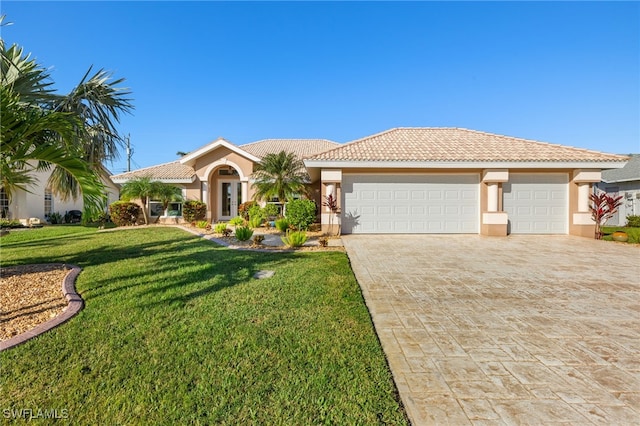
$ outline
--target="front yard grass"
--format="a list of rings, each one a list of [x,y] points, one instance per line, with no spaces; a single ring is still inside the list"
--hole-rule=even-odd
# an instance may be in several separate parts
[[[47,228],[17,232],[1,238],[2,266],[37,263],[67,262],[84,268],[75,285],[87,304],[84,310],[71,321],[27,343],[0,354],[0,410],[65,410],[73,424],[406,424],[407,421],[365,305],[345,254],[336,252],[292,253],[263,253],[228,250],[177,229],[160,227],[99,233],[94,229],[81,227]],[[262,280],[251,278],[257,270],[276,270],[275,277]]]
[[[620,227],[606,226],[602,228],[603,235],[604,233],[603,240],[612,240],[611,234],[617,231],[623,231],[627,233],[629,238],[627,243],[633,243],[637,244],[640,243],[640,228],[636,227]]]

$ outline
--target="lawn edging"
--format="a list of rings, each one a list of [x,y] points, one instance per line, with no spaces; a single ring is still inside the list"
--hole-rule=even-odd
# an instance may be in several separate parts
[[[75,281],[82,269],[76,265],[72,265],[59,263],[48,264],[49,265],[70,268],[62,281],[62,292],[68,303],[67,307],[63,311],[63,312],[50,320],[40,324],[34,328],[4,341],[0,342],[0,352],[12,348],[44,333],[56,327],[70,319],[83,309],[84,305],[84,301],[80,295],[75,291]]]

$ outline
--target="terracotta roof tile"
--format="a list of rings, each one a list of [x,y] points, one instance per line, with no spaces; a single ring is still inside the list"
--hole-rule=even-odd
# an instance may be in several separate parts
[[[195,172],[193,168],[189,166],[181,164],[178,160],[172,162],[148,167],[116,175],[110,176],[114,180],[126,180],[148,176],[160,180],[174,180],[191,179],[195,176]]]
[[[625,161],[627,157],[560,145],[458,128],[395,128],[371,136],[360,139],[310,157],[309,160],[354,161],[471,161],[555,162],[574,161]]]
[[[239,146],[240,148],[257,157],[261,158],[270,153],[277,153],[283,151],[291,152],[300,158],[309,157],[334,148],[340,146],[338,143],[324,139],[265,139],[259,141]]]

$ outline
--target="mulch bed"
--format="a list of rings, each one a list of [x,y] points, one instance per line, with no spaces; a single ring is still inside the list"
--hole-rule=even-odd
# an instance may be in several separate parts
[[[25,265],[0,268],[0,341],[7,340],[26,331],[30,330],[62,313],[68,304],[62,292],[62,283],[69,269],[60,265]]]

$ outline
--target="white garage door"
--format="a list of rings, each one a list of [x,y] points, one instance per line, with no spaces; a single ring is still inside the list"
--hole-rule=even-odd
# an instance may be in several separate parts
[[[508,213],[510,232],[514,234],[566,234],[568,223],[568,174],[510,174],[508,183],[503,184],[503,203],[504,211]]]
[[[342,186],[342,202],[343,208],[342,227],[344,233],[479,233],[479,175],[348,175],[344,174]]]

